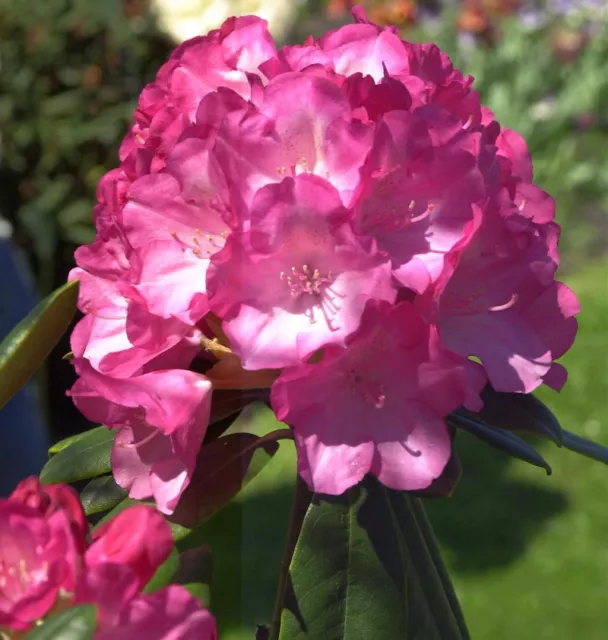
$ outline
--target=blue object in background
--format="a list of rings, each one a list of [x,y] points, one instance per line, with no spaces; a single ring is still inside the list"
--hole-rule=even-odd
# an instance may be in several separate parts
[[[4,497],[9,494],[20,480],[29,475],[38,474],[46,461],[49,444],[49,436],[35,383],[31,381],[0,410],[0,496]],[[4,338],[11,330],[36,304],[38,300],[34,281],[25,261],[10,241],[8,229],[0,228],[0,337]],[[0,219],[0,226],[8,228],[8,223]]]

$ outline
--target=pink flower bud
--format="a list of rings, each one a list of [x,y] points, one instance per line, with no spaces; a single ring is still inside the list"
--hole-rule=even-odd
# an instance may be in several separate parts
[[[130,507],[96,530],[93,535],[94,541],[85,554],[85,563],[88,568],[105,563],[124,565],[133,571],[139,582],[139,589],[143,588],[150,580],[158,568],[168,557],[173,547],[173,541],[170,528],[164,518],[153,508],[139,505]]]
[[[44,516],[49,516],[58,511],[62,511],[70,522],[75,541],[80,552],[84,552],[89,526],[77,492],[66,484],[60,484],[42,485],[37,476],[30,476],[22,481],[15,489],[9,498],[10,500],[23,503],[37,510]]]

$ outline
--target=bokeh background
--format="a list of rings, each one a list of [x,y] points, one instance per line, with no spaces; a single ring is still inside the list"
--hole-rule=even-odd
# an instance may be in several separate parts
[[[291,43],[349,21],[350,0],[0,0],[0,315],[0,332],[5,333],[41,297],[65,281],[75,246],[93,240],[91,216],[96,184],[103,173],[117,164],[117,147],[127,128],[137,96],[178,41],[216,27],[231,14],[255,13],[266,18],[278,43]],[[398,25],[407,40],[435,42],[450,54],[455,64],[474,76],[484,103],[494,110],[500,122],[520,132],[527,139],[534,162],[536,182],[557,199],[557,217],[563,228],[561,277],[581,296],[580,338],[564,360],[571,377],[562,393],[540,392],[566,428],[608,445],[608,0],[361,0],[371,20]],[[601,640],[608,638],[608,468],[539,442],[541,451],[553,466],[553,476],[497,453],[462,433],[456,442],[465,472],[452,498],[426,502],[474,640],[574,639]],[[212,604],[225,639],[251,638],[241,627],[267,621],[271,609],[293,483],[293,450],[286,448],[242,495],[202,529],[200,540],[213,546],[217,580],[212,592]],[[68,351],[67,339],[57,348],[36,383],[0,413],[0,491],[6,493],[19,478],[40,468],[47,443],[91,426],[75,412],[64,392],[74,382],[70,365],[60,357]]]

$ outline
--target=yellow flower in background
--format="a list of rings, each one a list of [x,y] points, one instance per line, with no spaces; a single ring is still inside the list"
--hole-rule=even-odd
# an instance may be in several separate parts
[[[304,0],[151,0],[151,6],[158,19],[159,26],[175,40],[180,42],[219,27],[228,16],[253,14],[261,17],[268,21],[270,31],[279,41],[283,38],[295,20],[298,8]]]

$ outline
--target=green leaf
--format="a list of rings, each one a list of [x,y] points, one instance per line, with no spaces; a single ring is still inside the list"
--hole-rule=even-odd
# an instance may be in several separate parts
[[[337,497],[315,495],[304,518],[290,567],[290,578],[283,610],[279,638],[283,640],[300,640],[306,638],[329,640],[462,640],[469,638],[458,604],[437,550],[436,543],[419,499],[386,488],[369,475],[360,485]]]
[[[111,474],[93,479],[85,486],[80,495],[81,502],[86,515],[88,516],[109,510],[113,508],[127,496],[127,492],[115,482]]]
[[[197,459],[197,464],[190,483],[184,492],[173,514],[169,517],[171,521],[192,528],[205,522],[228,502],[266,466],[278,449],[279,444],[275,441],[265,442],[260,438],[251,434],[242,433],[224,436],[203,446]]]
[[[291,434],[284,429],[285,425],[276,421],[273,412],[262,403],[257,402],[246,407],[222,437],[204,444],[199,453],[196,466],[189,485],[184,492],[174,512],[168,519],[190,529],[202,524],[224,506],[262,470],[278,450],[277,440],[265,440],[271,433],[282,433],[285,438]]]
[[[81,433],[70,436],[55,443],[49,448],[48,452],[50,457],[58,453],[72,444],[86,436],[91,431],[86,431]],[[104,427],[98,427],[98,429],[107,429]]]
[[[255,401],[248,404],[225,432],[224,435],[243,433],[251,434],[262,437],[272,432],[286,427],[286,425],[278,421],[273,411],[265,404],[259,401]]]
[[[488,386],[482,391],[483,409],[479,412],[472,412],[462,409],[456,412],[475,418],[488,425],[511,431],[520,431],[539,434],[552,440],[560,447],[563,442],[562,429],[557,419],[544,403],[531,394],[507,393],[498,392]]]
[[[96,611],[94,605],[80,605],[82,606],[73,607],[46,619],[42,624],[26,634],[22,640],[92,640],[94,634],[96,621]]]
[[[111,473],[110,456],[115,435],[115,432],[104,427],[98,427],[87,432],[53,456],[45,465],[40,474],[40,480],[44,483],[71,483],[81,480],[92,478]]]
[[[0,344],[0,409],[24,385],[43,363],[48,355],[68,328],[75,314],[78,295],[78,282],[74,281],[61,287],[42,301],[22,320],[14,328]]]
[[[173,548],[168,558],[157,570],[154,575],[144,589],[144,593],[151,593],[164,587],[174,581],[173,579],[175,574],[179,567],[180,559],[177,549]]]
[[[463,429],[471,433],[491,446],[535,466],[545,469],[549,476],[552,472],[551,468],[541,455],[530,445],[516,435],[508,431],[494,428],[482,422],[476,418],[460,413],[454,412],[445,420],[449,425]]]

